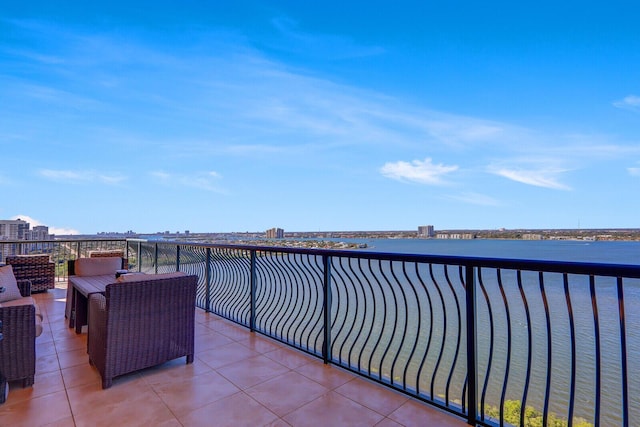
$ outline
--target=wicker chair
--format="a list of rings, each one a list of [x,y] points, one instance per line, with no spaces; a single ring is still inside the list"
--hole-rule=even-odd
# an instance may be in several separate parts
[[[40,292],[49,289],[54,289],[55,285],[55,264],[50,261],[49,255],[15,255],[6,257],[6,263],[12,265],[14,274],[17,280],[31,280],[31,292]]]
[[[0,341],[0,371],[8,381],[22,380],[22,387],[32,386],[34,382],[35,368],[36,309],[34,305],[27,304],[8,307],[0,307],[0,318],[2,325],[3,340]],[[22,297],[31,295],[30,281],[17,280]]]
[[[166,362],[184,356],[187,363],[192,363],[194,356],[194,331],[197,276],[183,276],[163,279],[152,279],[123,283],[108,284],[104,294],[92,294],[89,299],[88,340],[88,350],[90,363],[98,369],[102,378],[103,389],[110,388],[114,377]]]

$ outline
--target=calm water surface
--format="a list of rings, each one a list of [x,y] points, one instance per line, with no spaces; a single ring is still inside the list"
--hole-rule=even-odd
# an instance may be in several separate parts
[[[366,251],[421,254],[488,257],[562,261],[595,262],[640,265],[640,242],[598,241],[593,242],[579,241],[561,241],[487,240],[483,239],[465,240],[415,239],[367,239],[355,240],[351,241],[366,243],[368,247]]]

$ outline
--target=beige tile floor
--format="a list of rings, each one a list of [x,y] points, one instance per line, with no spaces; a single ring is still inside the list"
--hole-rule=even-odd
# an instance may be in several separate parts
[[[149,369],[117,378],[110,389],[102,391],[99,373],[89,365],[86,350],[86,333],[79,335],[67,328],[64,318],[65,288],[63,283],[59,288],[35,295],[45,319],[44,332],[36,341],[37,361],[35,385],[22,389],[18,384],[12,384],[7,402],[0,406],[0,426],[319,426],[467,426],[462,420],[333,366],[326,366],[320,360],[285,346],[218,317],[198,310],[196,316],[196,359],[188,366],[183,358]]]

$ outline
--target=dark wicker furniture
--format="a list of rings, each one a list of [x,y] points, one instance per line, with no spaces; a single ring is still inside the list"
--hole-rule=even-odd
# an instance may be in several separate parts
[[[105,289],[107,285],[113,283],[115,279],[115,275],[108,275],[104,276],[69,276],[68,285],[68,292],[70,289],[70,300],[68,300],[71,315],[69,317],[69,328],[75,328],[76,333],[81,334],[83,326],[88,325],[87,317],[89,296],[94,293],[104,293]]]
[[[74,276],[76,275],[75,266],[76,260],[68,260],[68,280],[66,302],[65,313],[65,317],[69,319],[69,328],[76,328],[76,332],[80,333],[83,326],[87,324],[86,320],[86,315],[88,303],[88,293],[77,294],[74,284]],[[120,268],[125,269],[128,264],[127,259],[121,258]],[[108,278],[115,278],[115,270],[112,275]],[[101,286],[100,291],[104,291],[104,286]]]
[[[89,299],[88,342],[89,361],[98,369],[102,378],[102,388],[110,388],[114,377],[166,362],[184,356],[187,363],[192,363],[194,356],[194,330],[197,275],[156,279],[151,274],[146,280],[122,283],[107,284],[105,294],[92,294]]]
[[[31,292],[40,292],[55,288],[55,264],[50,261],[49,255],[15,255],[6,257],[6,263],[12,265],[14,274],[17,280],[31,280]]]
[[[34,382],[35,368],[36,309],[34,305],[27,304],[9,307],[0,307],[0,319],[2,326],[3,339],[0,343],[0,371],[6,377],[7,381],[21,380],[23,387],[31,386]],[[30,281],[18,280],[18,286],[23,297],[31,294]]]

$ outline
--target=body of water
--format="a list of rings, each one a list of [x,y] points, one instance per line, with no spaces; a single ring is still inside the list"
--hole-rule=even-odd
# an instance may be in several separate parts
[[[367,251],[418,254],[464,256],[542,260],[628,264],[640,265],[640,242],[634,241],[577,241],[555,240],[530,241],[524,240],[496,240],[482,239],[464,240],[430,239],[336,239],[342,241],[350,241],[367,244]]]

